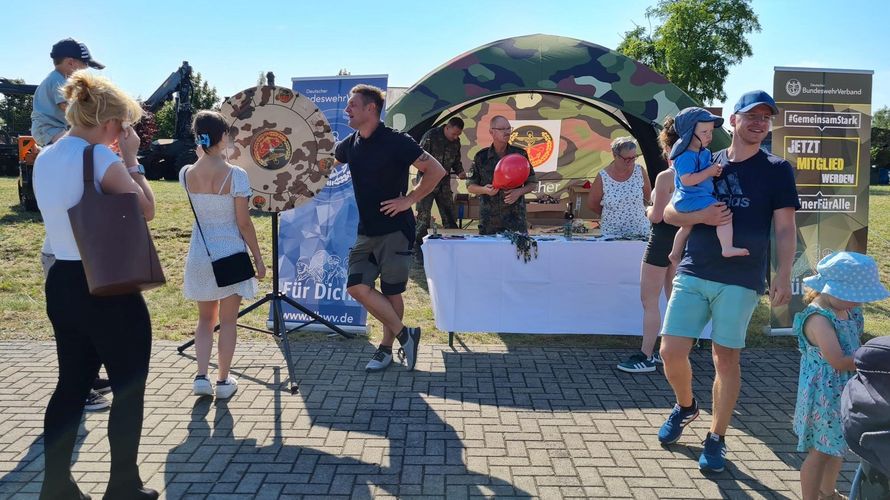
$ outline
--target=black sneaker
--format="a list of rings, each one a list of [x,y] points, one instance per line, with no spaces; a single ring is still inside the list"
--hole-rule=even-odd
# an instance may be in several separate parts
[[[106,394],[111,392],[111,388],[110,383],[108,379],[101,378],[97,378],[92,385],[92,389],[100,394]]]
[[[371,359],[366,366],[366,372],[375,372],[385,370],[392,362],[392,353],[379,347],[373,355]]]
[[[97,411],[102,410],[111,406],[111,402],[106,398],[94,390],[91,390],[85,403],[84,408],[87,411]]]
[[[418,352],[421,334],[421,327],[404,327],[398,339],[402,346],[397,350],[401,361],[405,361],[408,370],[413,371],[417,361]]]

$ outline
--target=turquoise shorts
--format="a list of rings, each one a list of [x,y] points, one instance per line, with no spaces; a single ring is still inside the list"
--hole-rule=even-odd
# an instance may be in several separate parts
[[[754,310],[759,302],[759,296],[756,291],[748,288],[711,281],[684,274],[677,274],[673,281],[673,290],[668,304],[661,335],[694,338],[699,338],[705,325],[711,320],[712,326],[711,340],[727,348],[740,349],[745,347],[747,328]]]

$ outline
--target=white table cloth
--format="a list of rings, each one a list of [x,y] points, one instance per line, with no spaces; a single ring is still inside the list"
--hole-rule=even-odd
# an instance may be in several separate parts
[[[538,257],[526,263],[517,258],[514,245],[504,237],[468,237],[464,239],[427,239],[423,245],[424,263],[437,329],[450,332],[495,332],[514,333],[642,335],[642,310],[639,285],[640,267],[646,243],[641,241],[607,241],[591,237],[566,240],[560,235],[538,243]],[[666,305],[662,295],[662,313]]]

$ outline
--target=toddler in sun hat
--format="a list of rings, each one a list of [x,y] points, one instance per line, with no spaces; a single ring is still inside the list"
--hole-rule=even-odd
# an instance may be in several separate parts
[[[841,397],[844,386],[857,370],[852,357],[859,346],[864,327],[861,304],[887,299],[890,294],[880,281],[878,266],[872,257],[854,252],[840,251],[826,256],[816,266],[817,274],[802,280],[810,290],[804,300],[810,302],[805,309],[795,315],[793,327],[801,354],[797,399],[793,424],[794,431],[798,438],[798,451],[808,453],[801,469],[801,486],[804,498],[841,498],[835,488],[837,476],[848,448],[842,432]]]

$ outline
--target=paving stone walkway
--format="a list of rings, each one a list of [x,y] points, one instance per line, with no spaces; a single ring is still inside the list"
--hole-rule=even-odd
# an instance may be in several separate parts
[[[279,348],[271,343],[241,343],[233,361],[240,391],[228,403],[192,397],[193,351],[178,354],[173,343],[156,341],[146,396],[145,423],[140,454],[142,478],[168,498],[402,498],[529,497],[542,498],[799,498],[798,471],[801,462],[790,427],[796,393],[798,354],[789,350],[745,350],[742,358],[744,378],[740,402],[727,439],[730,464],[724,473],[704,477],[697,468],[697,458],[708,427],[713,370],[707,350],[694,352],[695,391],[703,406],[702,417],[690,426],[678,444],[665,449],[657,441],[656,432],[672,405],[671,391],[662,374],[624,375],[613,367],[629,352],[609,349],[472,347],[454,352],[446,346],[422,346],[416,373],[397,365],[378,375],[362,371],[374,348],[366,342],[333,340],[326,342],[292,342],[300,391],[292,396],[287,389],[287,373]],[[55,383],[55,352],[53,343],[4,342],[0,350],[0,498],[37,498],[43,467],[42,414]],[[108,473],[107,411],[85,415],[76,452],[75,477],[83,491],[101,499]],[[844,468],[841,489],[846,491],[856,466],[850,459]]]

